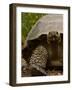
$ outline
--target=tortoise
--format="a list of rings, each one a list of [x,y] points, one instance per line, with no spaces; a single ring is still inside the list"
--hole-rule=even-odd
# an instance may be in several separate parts
[[[28,34],[27,38],[26,39],[26,44],[29,49],[30,53],[31,52],[29,57],[29,61],[28,61],[30,66],[31,66],[32,73],[34,73],[31,75],[47,75],[46,70],[49,68],[55,68],[56,66],[56,69],[63,69],[63,15],[61,14],[50,14],[46,15],[40,18],[32,28]],[[37,72],[35,74],[36,69],[38,72],[38,74],[36,74]]]

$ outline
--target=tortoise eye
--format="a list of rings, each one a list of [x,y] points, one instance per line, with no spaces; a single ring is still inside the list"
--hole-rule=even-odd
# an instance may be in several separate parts
[[[51,36],[51,32],[49,32],[48,36],[49,34],[49,38]]]
[[[58,32],[55,33],[58,34]]]
[[[52,32],[49,32],[49,36],[51,33]]]

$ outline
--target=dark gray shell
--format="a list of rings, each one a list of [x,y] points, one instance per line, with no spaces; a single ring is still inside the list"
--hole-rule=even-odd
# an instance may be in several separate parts
[[[40,35],[44,34],[48,34],[50,32],[55,31],[59,33],[63,33],[63,15],[61,14],[50,14],[46,15],[39,19],[37,22],[33,27],[28,34],[26,41],[35,39],[39,37]]]

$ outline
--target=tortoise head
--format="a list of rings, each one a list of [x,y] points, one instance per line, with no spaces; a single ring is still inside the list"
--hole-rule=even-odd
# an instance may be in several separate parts
[[[60,34],[58,32],[54,31],[50,32],[49,32],[47,36],[47,41],[48,43],[55,42],[60,42],[61,40]]]

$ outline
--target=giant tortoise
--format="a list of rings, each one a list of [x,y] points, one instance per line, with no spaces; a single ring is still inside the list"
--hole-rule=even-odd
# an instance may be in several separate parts
[[[61,69],[62,71],[63,67],[63,15],[61,14],[50,14],[46,15],[40,18],[32,28],[28,34],[27,38],[26,39],[26,44],[29,49],[30,52],[31,50],[30,55],[28,59],[29,61],[28,60],[30,67],[31,65],[31,69],[34,76],[37,75],[48,75],[48,72],[47,74],[46,70],[55,68],[56,69]],[[35,74],[35,72],[37,69],[38,73],[36,72]],[[40,71],[41,73],[41,74],[39,73]]]

